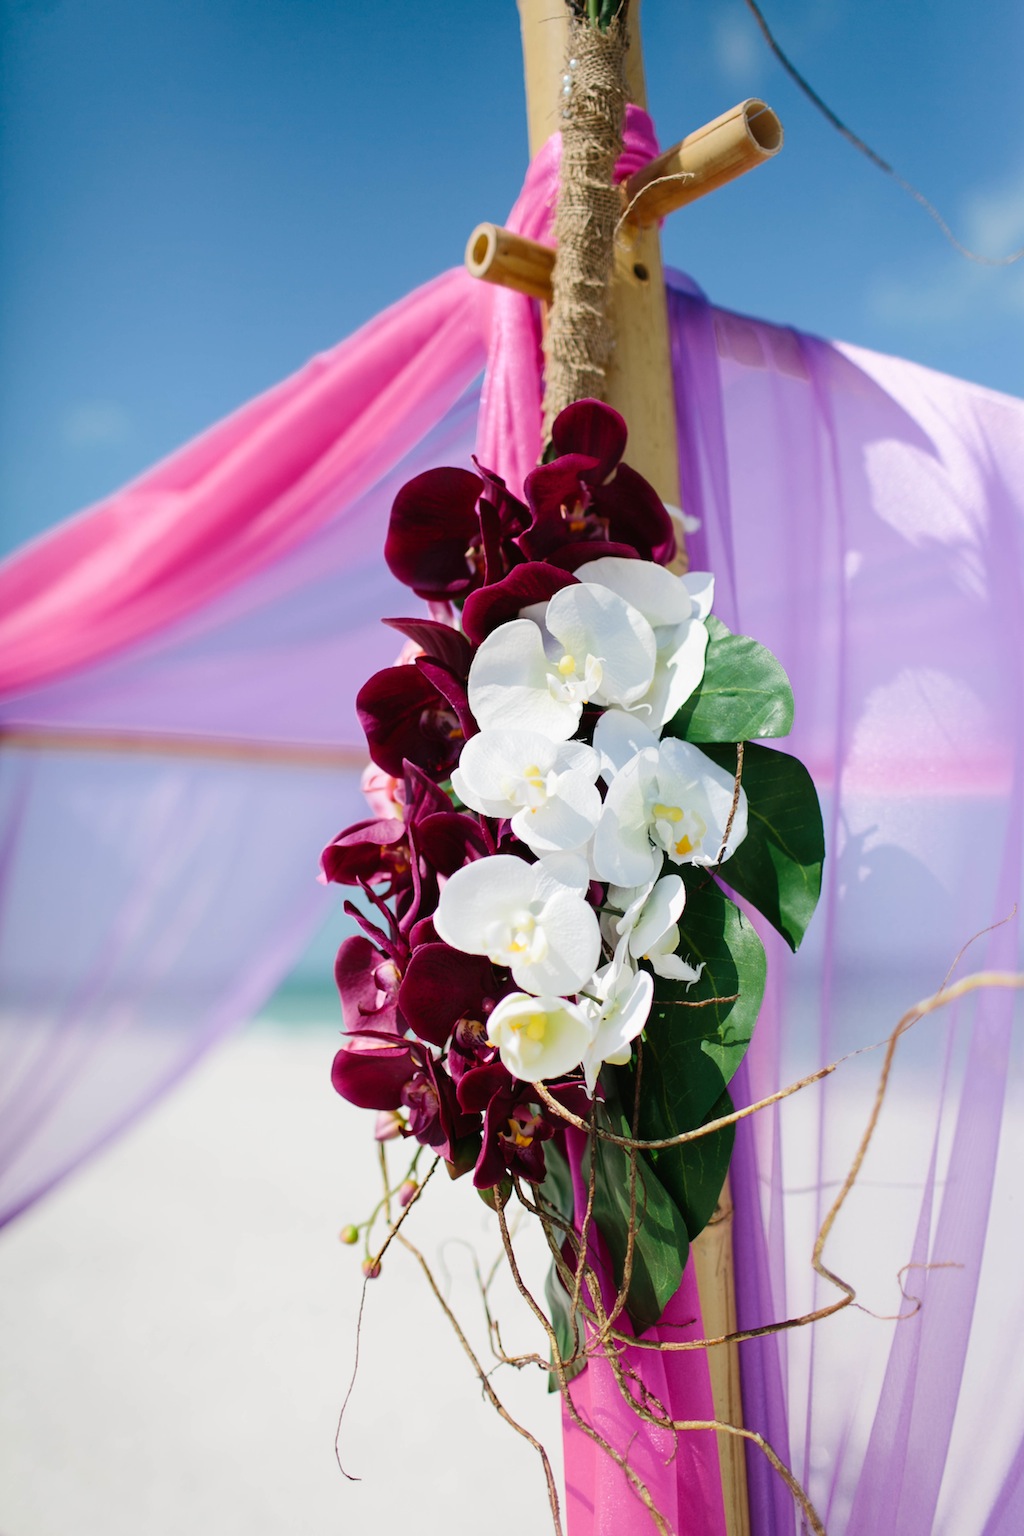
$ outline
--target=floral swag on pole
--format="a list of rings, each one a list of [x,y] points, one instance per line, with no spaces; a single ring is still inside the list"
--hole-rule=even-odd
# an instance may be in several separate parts
[[[583,1324],[625,1311],[637,1332],[655,1325],[678,1287],[690,1244],[712,1216],[728,1169],[735,1125],[700,1130],[732,1113],[727,1086],[749,1043],[765,981],[765,950],[730,892],[756,908],[796,949],[816,905],[823,857],[822,821],[812,780],[797,759],[752,741],[787,734],[794,709],[787,675],[767,649],[730,631],[712,615],[714,579],[706,573],[672,574],[676,526],[651,486],[622,461],[627,427],[610,406],[581,400],[554,422],[552,458],[527,476],[524,505],[489,470],[433,469],[405,485],[394,503],[384,551],[391,572],[429,604],[430,617],[386,619],[407,641],[399,663],[372,676],[356,698],[373,765],[364,782],[375,816],[342,831],[323,852],[323,878],[360,888],[364,904],[345,903],[363,932],[343,942],[335,965],[346,1035],[332,1067],[334,1088],[353,1104],[378,1112],[377,1139],[412,1137],[472,1183],[499,1212],[513,1192],[544,1221],[555,1262],[548,1290],[555,1371],[562,1385],[587,1359]],[[573,1202],[567,1123],[587,1128],[588,1215],[601,1237],[621,1296],[608,1316]],[[411,1178],[398,1196],[405,1206],[420,1190]],[[367,1242],[366,1274],[380,1270]]]

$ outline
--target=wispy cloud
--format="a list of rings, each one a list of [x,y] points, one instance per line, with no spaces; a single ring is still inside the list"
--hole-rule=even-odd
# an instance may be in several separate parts
[[[106,400],[88,400],[79,402],[69,409],[61,422],[61,437],[67,446],[80,449],[121,445],[131,437],[131,422],[128,412],[117,402]]]
[[[1024,259],[1012,266],[988,266],[958,255],[954,262],[937,250],[927,268],[907,277],[877,276],[867,291],[867,309],[871,318],[915,328],[934,327],[953,329],[985,313],[1012,317],[1015,321],[1024,315]],[[954,231],[967,247],[985,256],[998,259],[1024,244],[1024,169],[1000,184],[973,192],[964,202],[962,216]]]
[[[730,84],[742,87],[750,83],[757,73],[760,61],[760,42],[747,12],[731,8],[722,12],[715,20],[712,38],[713,55],[720,74]]]

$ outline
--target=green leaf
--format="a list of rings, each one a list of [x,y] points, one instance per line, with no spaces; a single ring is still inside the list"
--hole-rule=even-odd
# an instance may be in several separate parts
[[[825,849],[821,812],[814,784],[806,768],[795,758],[780,751],[746,743],[741,781],[748,800],[748,831],[745,839],[719,870],[722,880],[759,910],[795,950],[801,942],[819,898]],[[706,754],[731,774],[736,774],[735,746],[705,747]]]
[[[648,1153],[663,1183],[683,1216],[691,1242],[701,1232],[713,1216],[728,1170],[735,1138],[735,1125],[729,1125],[676,1148],[668,1148]],[[702,1123],[719,1119],[731,1113],[733,1108],[731,1097],[726,1090],[711,1108]],[[658,1132],[649,1132],[645,1125],[643,1137],[649,1139],[676,1134],[669,1126]]]
[[[656,1325],[679,1286],[688,1253],[687,1229],[680,1211],[643,1154],[638,1154],[636,1184],[636,1227],[626,1311],[638,1332]],[[626,1150],[598,1138],[594,1210],[595,1221],[610,1253],[616,1286],[620,1286],[624,1277],[630,1215],[630,1161]],[[602,1124],[628,1136],[630,1128],[623,1115],[613,1112],[602,1117]],[[589,1149],[584,1158],[584,1176],[589,1177]]]
[[[665,728],[665,733],[695,743],[733,743],[759,737],[780,737],[790,733],[794,709],[792,692],[787,674],[772,653],[752,639],[732,634],[714,615],[706,620],[709,636],[704,675],[699,686]]]
[[[545,1293],[561,1359],[567,1360],[574,1354],[582,1341],[582,1321],[572,1316],[570,1298],[553,1260],[545,1281]],[[536,1193],[570,1223],[574,1220],[574,1203],[571,1173],[566,1156],[550,1141],[545,1148],[546,1177]],[[565,1378],[570,1381],[584,1369],[586,1360],[581,1352],[580,1358],[565,1368]],[[548,1375],[548,1392],[559,1391],[559,1384],[553,1368]],[[554,1228],[553,1235],[561,1247],[562,1235]]]
[[[583,1342],[582,1323],[578,1316],[574,1320],[571,1313],[571,1300],[553,1261],[545,1280],[545,1295],[548,1303],[550,1318],[557,1341],[559,1354],[563,1361],[570,1361],[573,1355],[579,1353],[578,1358],[565,1365],[563,1370],[564,1380],[571,1381],[583,1371],[587,1362],[582,1348]],[[548,1374],[548,1392],[555,1392],[561,1389],[553,1367]]]
[[[680,957],[705,969],[693,985],[657,978],[654,1001],[644,1036],[644,1065],[641,1088],[641,1139],[652,1139],[688,1130],[701,1124],[734,1075],[751,1039],[763,993],[766,974],[765,952],[754,927],[704,870],[684,866],[681,872],[687,887],[686,904],[680,922]],[[628,1103],[632,1088],[622,1087],[623,1098]],[[735,997],[736,1001],[716,1002],[712,999]]]
[[[766,971],[764,949],[751,924],[704,870],[686,869],[687,902],[681,919],[680,956],[704,967],[700,980],[691,986],[659,979],[644,1038],[638,1140],[657,1140],[683,1133],[729,1112],[726,1089],[749,1044],[763,994]],[[645,1153],[681,1215],[691,1241],[710,1218],[729,1164],[734,1134],[731,1127],[680,1146]],[[632,1094],[633,1069],[623,1069],[623,1098]],[[736,1002],[715,1002],[711,999],[734,997]]]

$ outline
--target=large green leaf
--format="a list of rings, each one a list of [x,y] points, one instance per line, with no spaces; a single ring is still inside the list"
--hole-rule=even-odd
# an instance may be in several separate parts
[[[638,1153],[636,1184],[636,1226],[626,1311],[638,1332],[656,1325],[679,1285],[689,1251],[686,1224],[673,1197],[669,1195],[647,1159]],[[620,1286],[624,1277],[630,1215],[630,1159],[625,1149],[598,1138],[594,1210],[595,1220],[610,1254],[616,1286]],[[614,1111],[614,1094],[602,1122],[623,1136],[630,1133],[625,1117]],[[589,1177],[589,1149],[584,1159],[584,1175]]]
[[[653,1151],[648,1154],[664,1186],[672,1197],[683,1217],[691,1242],[704,1229],[714,1213],[728,1169],[735,1138],[735,1125],[728,1125],[681,1146]],[[656,1109],[653,1105],[650,1121],[644,1121],[643,1135],[646,1140],[675,1134],[678,1128],[660,1124]],[[702,1123],[719,1119],[733,1112],[732,1100],[726,1090],[711,1108]]]
[[[735,635],[712,615],[706,620],[709,635],[704,674],[700,685],[664,729],[667,734],[696,743],[738,742],[758,737],[781,737],[789,733],[793,720],[793,697],[787,674],[772,653],[751,638]]]
[[[795,758],[780,751],[749,743],[745,744],[742,780],[748,803],[748,830],[745,838],[728,861],[721,866],[721,879],[763,913],[795,951],[803,937],[819,898],[825,847],[820,807],[813,782],[805,767]],[[736,769],[735,746],[706,746],[706,754],[733,775]]]
[[[567,1360],[576,1353],[582,1338],[582,1321],[572,1315],[571,1300],[553,1260],[545,1282],[545,1293],[561,1359]],[[571,1173],[566,1156],[550,1141],[545,1148],[546,1178],[537,1193],[570,1223],[574,1218],[574,1204]],[[566,1380],[571,1380],[584,1369],[586,1361],[582,1355],[565,1369]],[[560,1389],[553,1369],[548,1378],[549,1393]],[[557,1243],[562,1247],[562,1235],[556,1228],[553,1234]]]
[[[726,1088],[747,1049],[763,995],[766,971],[765,952],[753,927],[704,870],[684,870],[688,899],[681,919],[681,957],[704,966],[700,979],[691,986],[659,979],[644,1038],[638,1140],[658,1140],[686,1132],[730,1112],[731,1104]],[[733,1126],[677,1147],[653,1150],[646,1154],[684,1221],[691,1241],[712,1216],[729,1164],[734,1137]],[[623,1096],[632,1091],[633,1070],[624,1070]]]
[[[682,873],[688,892],[680,924],[681,936],[679,952],[683,959],[704,966],[700,979],[691,985],[659,978],[644,1037],[644,1062],[641,1087],[641,1138],[652,1139],[700,1126],[733,1076],[749,1044],[763,994],[766,971],[764,948],[751,924],[705,870],[684,866]],[[632,1087],[622,1087],[623,1098],[628,1103]],[[711,999],[736,997],[737,1001],[715,1002]]]

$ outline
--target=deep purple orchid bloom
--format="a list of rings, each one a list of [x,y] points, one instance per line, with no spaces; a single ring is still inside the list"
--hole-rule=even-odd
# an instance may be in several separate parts
[[[396,777],[402,777],[404,761],[409,760],[434,779],[447,776],[458,760],[466,736],[457,712],[429,678],[416,666],[398,665],[378,671],[361,688],[356,699],[357,713],[367,738],[371,758],[380,768]]]
[[[671,518],[651,485],[621,460],[627,437],[625,423],[618,413],[596,400],[583,400],[567,407],[554,421],[551,438],[558,457],[530,472],[524,489],[532,514],[531,526],[516,542],[531,561],[549,561],[569,570],[586,560],[612,554],[669,564],[675,553],[675,534]]]
[[[392,1033],[399,1036],[404,1033],[405,1023],[399,1019],[398,998],[402,975],[398,962],[378,948],[364,935],[352,935],[341,944],[335,963],[335,978],[341,1001],[346,1032],[357,1033],[368,1030],[378,1034]]]
[[[387,883],[386,898],[408,888],[411,882],[411,856],[406,825],[403,821],[391,818],[377,818],[358,822],[340,832],[324,850],[321,856],[323,875],[328,882],[351,885]]]
[[[543,1182],[545,1166],[542,1144],[552,1136],[553,1128],[542,1114],[536,1113],[530,1104],[531,1089],[529,1084],[513,1078],[499,1061],[471,1069],[464,1074],[458,1084],[458,1099],[464,1110],[484,1113],[483,1142],[473,1181],[478,1189],[492,1188],[512,1172],[534,1183]]]
[[[461,468],[437,468],[418,475],[400,489],[393,505],[384,548],[385,561],[394,575],[424,599],[441,600],[461,597],[481,583],[483,567],[482,540],[476,506],[485,482],[476,474]]]
[[[379,1110],[396,1110],[403,1104],[403,1092],[417,1068],[413,1045],[401,1039],[364,1033],[348,1035],[335,1057],[332,1068],[332,1084],[340,1095],[358,1107]]]
[[[493,966],[486,956],[469,955],[440,942],[421,944],[413,950],[399,990],[398,1004],[406,1023],[420,1038],[438,1047],[445,1045],[458,1025],[473,1022],[481,1025],[497,1003],[512,987],[507,971]]]

